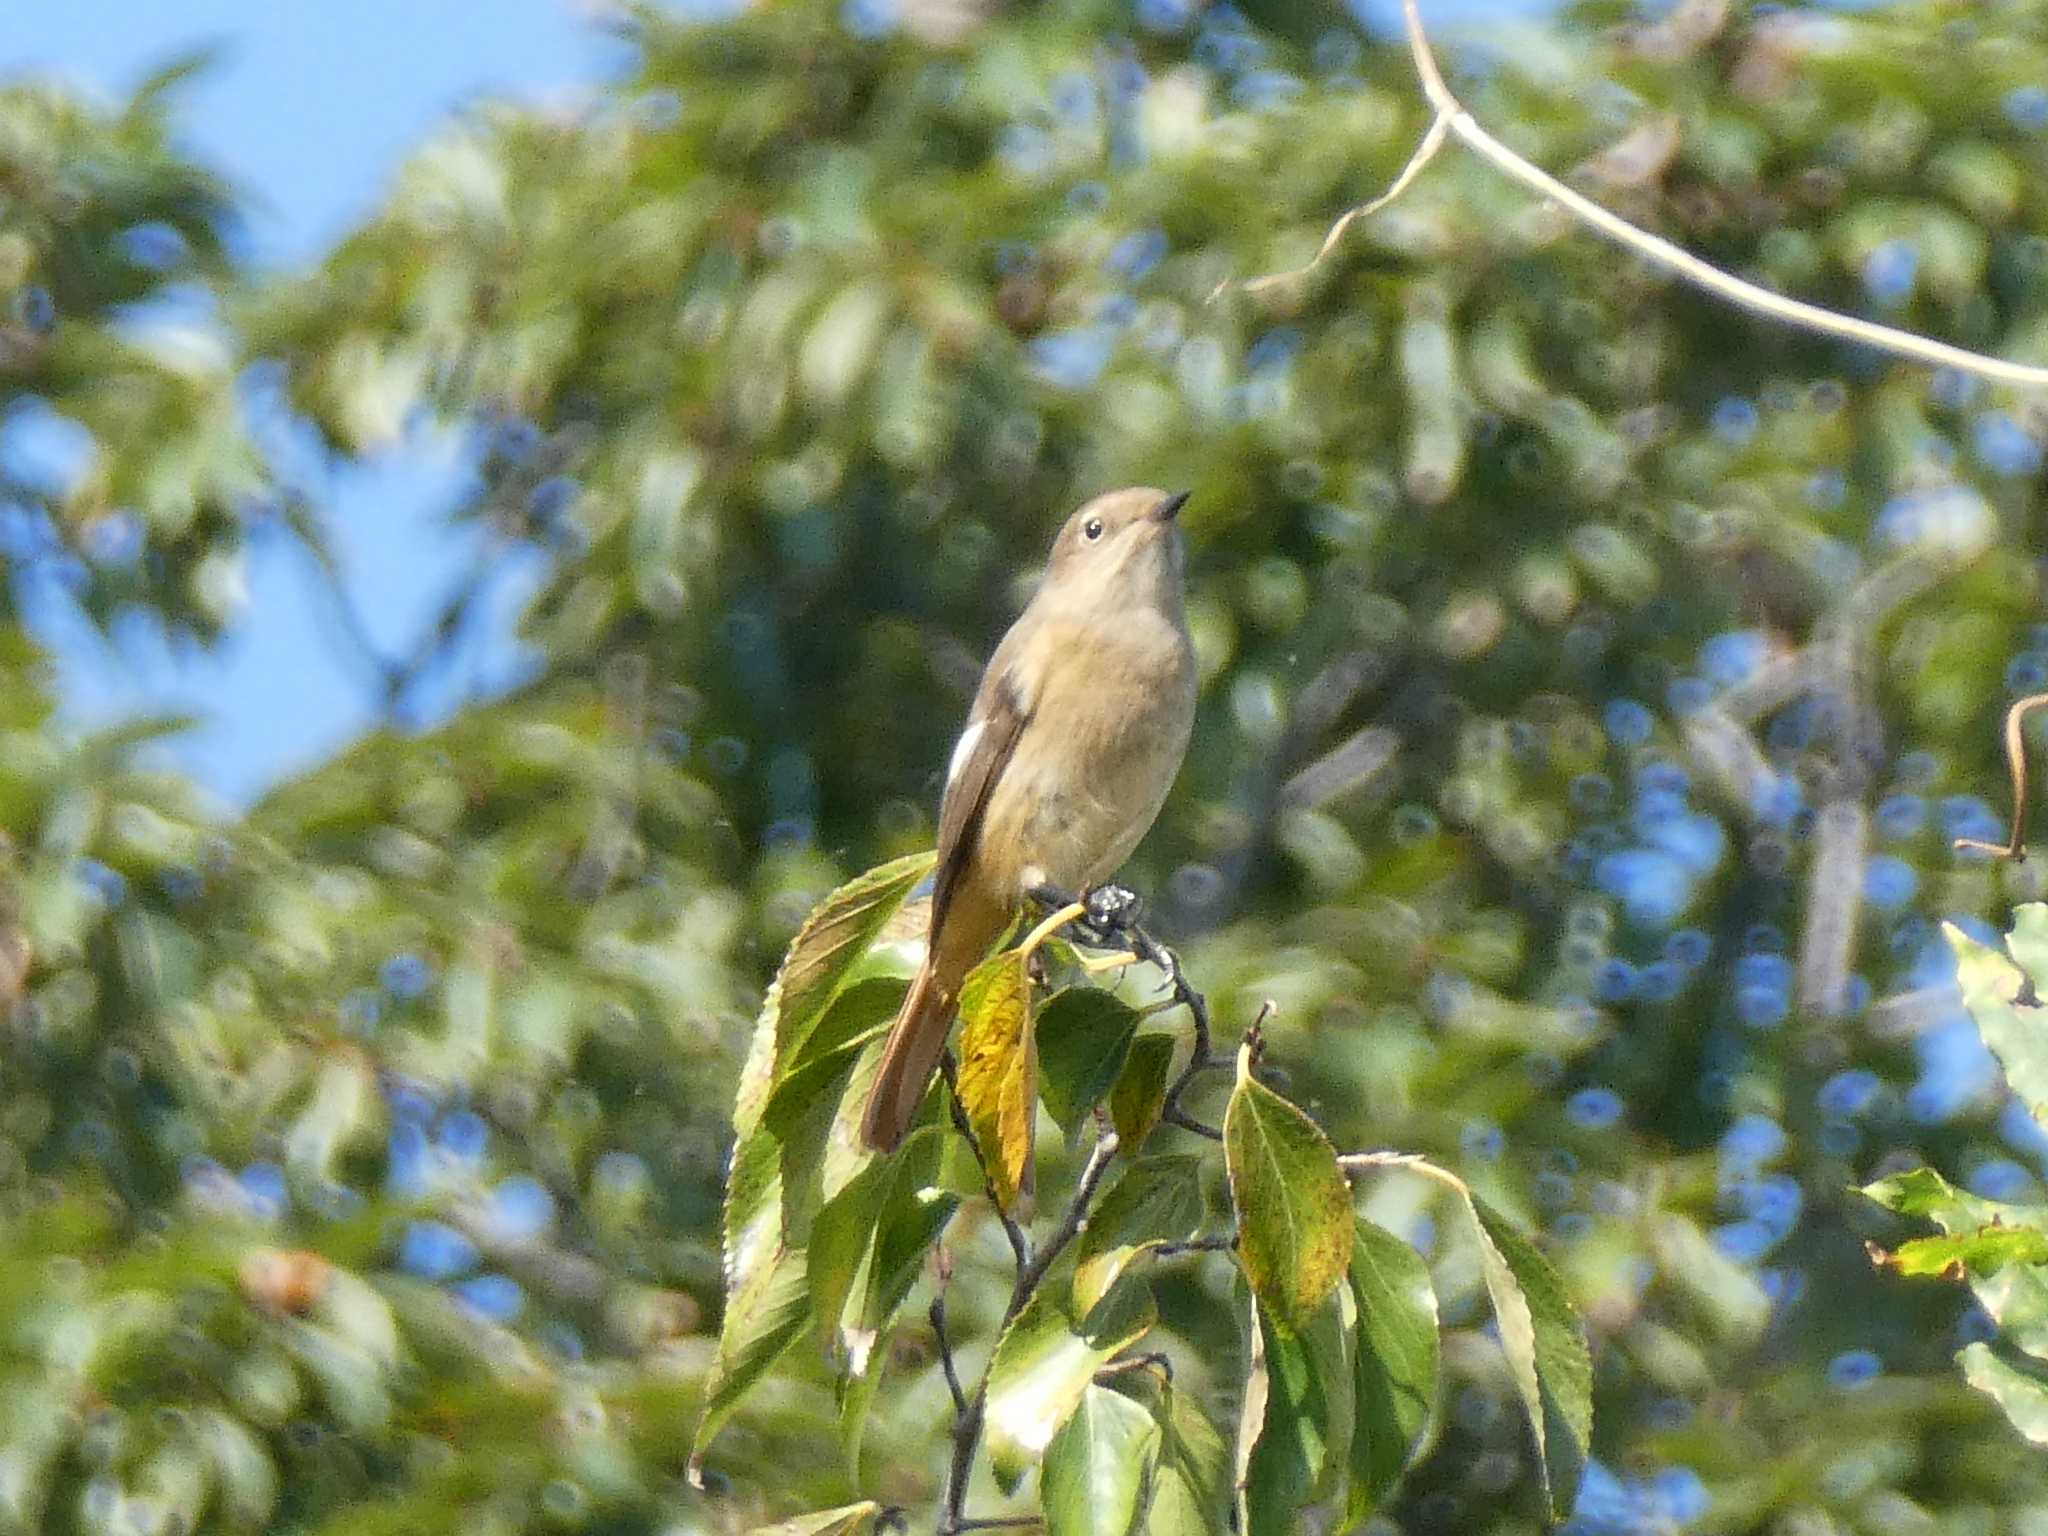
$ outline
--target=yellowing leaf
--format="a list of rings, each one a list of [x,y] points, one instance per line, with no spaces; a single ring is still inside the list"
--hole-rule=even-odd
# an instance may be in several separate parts
[[[962,1024],[959,1096],[987,1163],[998,1201],[1008,1210],[1030,1185],[1035,1126],[1036,1058],[1030,1006],[1030,985],[1020,951],[999,953],[973,970],[962,987],[960,1010]]]
[[[1904,1276],[1962,1276],[1968,1272],[1991,1272],[2013,1263],[2040,1264],[2048,1261],[2048,1236],[2032,1229],[1992,1227],[1966,1234],[1934,1236],[1911,1239],[1881,1261]]]
[[[1239,1053],[1237,1082],[1225,1115],[1224,1143],[1229,1180],[1239,1219],[1241,1261],[1253,1290],[1281,1327],[1301,1328],[1344,1277],[1352,1255],[1354,1220],[1350,1191],[1329,1141],[1303,1112],[1252,1077],[1249,1044]]]

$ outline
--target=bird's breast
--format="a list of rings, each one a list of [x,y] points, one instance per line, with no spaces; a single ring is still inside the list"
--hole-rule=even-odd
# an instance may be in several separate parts
[[[1184,629],[1141,610],[1108,629],[1058,636],[1036,681],[1029,724],[987,807],[980,840],[983,866],[992,883],[1013,891],[1047,883],[1073,892],[1110,878],[1150,828],[1178,772],[1191,732],[1195,699],[1194,662]]]

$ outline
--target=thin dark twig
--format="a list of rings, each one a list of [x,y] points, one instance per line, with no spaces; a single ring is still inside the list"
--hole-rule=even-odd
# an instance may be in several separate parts
[[[968,1411],[968,1401],[961,1382],[951,1347],[947,1325],[945,1298],[942,1290],[932,1301],[929,1311],[929,1318],[936,1340],[944,1377],[954,1404],[956,1416],[964,1416]]]
[[[952,1440],[952,1450],[941,1516],[937,1529],[940,1536],[949,1536],[968,1528],[964,1510],[975,1455],[984,1421],[988,1372],[986,1368],[974,1394],[963,1409],[957,1410]]]
[[[1161,1243],[1150,1250],[1152,1257],[1158,1261],[1193,1253],[1220,1252],[1231,1251],[1236,1245],[1238,1240],[1236,1232],[1232,1232],[1178,1241]]]
[[[1222,1133],[1219,1129],[1191,1116],[1177,1104],[1168,1104],[1162,1110],[1160,1118],[1162,1122],[1218,1142],[1222,1141]]]
[[[953,1523],[948,1529],[955,1532],[983,1530],[1037,1528],[1043,1525],[1042,1518],[1034,1516],[963,1518]]]
[[[1152,1351],[1115,1359],[1095,1371],[1093,1379],[1098,1383],[1103,1383],[1119,1375],[1146,1369],[1157,1371],[1166,1384],[1171,1385],[1174,1379],[1172,1360],[1164,1352]]]
[[[1020,1269],[1005,1318],[1006,1322],[1015,1317],[1023,1308],[1065,1248],[1080,1231],[1095,1194],[1107,1172],[1118,1146],[1118,1139],[1114,1131],[1105,1131],[1096,1141],[1083,1171],[1076,1194],[1063,1213],[1059,1225],[1040,1248],[1036,1256]]]

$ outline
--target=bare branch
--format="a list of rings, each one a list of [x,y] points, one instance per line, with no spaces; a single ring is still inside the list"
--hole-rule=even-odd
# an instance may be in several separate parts
[[[1118,1139],[1114,1131],[1105,1131],[1097,1140],[1081,1176],[1075,1197],[1066,1207],[1059,1225],[1040,1248],[1034,1259],[1020,1271],[1005,1321],[1012,1319],[1020,1312],[1065,1248],[1080,1231],[1090,1206],[1117,1148]]]
[[[1447,131],[1511,178],[1560,206],[1582,224],[1689,283],[1744,310],[1820,334],[1835,336],[1932,366],[1949,368],[1992,381],[2035,388],[2048,387],[2048,367],[2001,359],[1778,294],[1714,266],[1672,242],[1632,224],[1522,157],[1482,127],[1448,88],[1422,23],[1417,0],[1401,0],[1407,39],[1421,86],[1436,115],[1414,156],[1388,192],[1344,214],[1332,228],[1316,257],[1302,269],[1248,280],[1242,286],[1251,291],[1306,274],[1322,261],[1350,224],[1388,205],[1435,155]]]
[[[957,1418],[963,1418],[969,1413],[969,1406],[950,1344],[944,1293],[942,1289],[933,1299],[928,1314],[938,1348],[943,1374],[953,1402]]]
[[[1248,292],[1256,292],[1310,275],[1331,254],[1352,224],[1369,217],[1392,203],[1403,194],[1440,150],[1450,130],[1450,118],[1445,114],[1439,113],[1402,170],[1384,192],[1367,202],[1355,206],[1340,216],[1327,232],[1321,245],[1309,261],[1298,267],[1245,280],[1240,285]],[[1230,287],[1235,280],[1226,279],[1211,293],[1211,302]]]
[[[2021,861],[2026,857],[2025,837],[2028,814],[2027,805],[2028,776],[2023,728],[2026,715],[2048,705],[2048,693],[2036,693],[2016,701],[2007,713],[2004,729],[2004,743],[2012,789],[2013,805],[2010,840],[2005,846],[1969,838],[1955,838],[1953,844],[1954,849],[1983,851],[1998,857]]]

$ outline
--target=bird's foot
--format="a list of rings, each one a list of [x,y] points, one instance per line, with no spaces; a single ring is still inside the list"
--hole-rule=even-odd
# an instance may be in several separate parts
[[[1027,895],[1049,914],[1079,904],[1085,915],[1074,918],[1066,927],[1074,941],[1091,949],[1128,950],[1142,910],[1142,901],[1131,889],[1111,883],[1090,888],[1078,898],[1047,883],[1030,888]]]
[[[1110,883],[1091,888],[1081,899],[1086,908],[1089,926],[1105,934],[1121,934],[1138,924],[1142,910],[1141,898],[1133,891],[1118,884]]]

